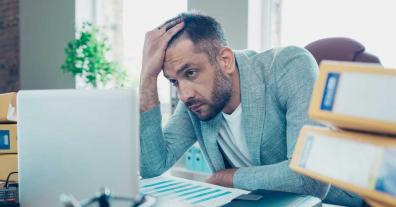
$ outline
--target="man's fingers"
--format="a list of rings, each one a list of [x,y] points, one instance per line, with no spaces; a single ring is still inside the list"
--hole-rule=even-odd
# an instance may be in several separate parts
[[[176,26],[177,25],[182,22],[182,21],[181,17],[176,17],[170,20],[169,20],[158,27],[157,27],[150,31],[151,35],[156,36],[154,37],[159,37],[163,35],[169,30]]]
[[[174,26],[170,29],[162,36],[163,40],[167,45],[169,41],[169,40],[178,32],[184,27],[184,23],[183,22],[179,22],[178,24]]]
[[[204,181],[207,183],[214,184],[216,183],[214,183],[215,181],[215,180],[213,176],[214,175],[211,176],[207,179]]]
[[[167,31],[171,29],[175,26],[182,22],[182,19],[180,18],[176,18],[176,19],[166,24],[165,25],[166,32]]]
[[[145,38],[148,43],[162,49],[165,49],[170,39],[179,31],[183,28],[184,24],[184,23],[180,17],[176,18],[173,18],[175,19],[168,21],[159,27],[147,32]]]
[[[175,17],[167,21],[157,28],[158,29],[162,29],[164,28],[166,32],[167,30],[168,32],[168,30],[176,25],[182,21],[182,18],[178,16],[179,17]]]
[[[146,33],[146,37],[149,36],[150,36],[155,39],[162,36],[166,31],[165,28],[159,27],[158,28],[154,28],[154,29]]]

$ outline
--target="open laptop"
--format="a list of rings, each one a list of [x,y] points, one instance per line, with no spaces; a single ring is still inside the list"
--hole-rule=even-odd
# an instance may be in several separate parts
[[[59,198],[61,194],[71,194],[78,200],[93,197],[101,187],[108,187],[113,195],[120,196],[133,197],[137,195],[138,191],[139,128],[138,109],[136,93],[128,89],[119,89],[115,90],[51,90],[19,91],[17,99],[18,122],[19,184],[20,203],[22,207],[53,206],[63,206]],[[126,203],[111,206],[131,206]]]

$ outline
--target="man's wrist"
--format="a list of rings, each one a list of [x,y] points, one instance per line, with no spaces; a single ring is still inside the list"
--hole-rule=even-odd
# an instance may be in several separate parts
[[[141,76],[140,89],[139,88],[140,94],[140,112],[144,112],[149,110],[153,108],[159,104],[159,101],[157,89],[157,76],[151,76],[142,74]]]
[[[154,76],[156,75],[150,75],[142,74],[141,77],[140,82],[141,80],[140,86],[150,85],[155,84],[157,83],[158,75]]]
[[[233,187],[234,185],[233,180],[235,172],[239,169],[237,168],[233,168],[231,169],[225,169],[217,172],[212,175],[207,181],[208,182],[214,184],[223,186],[228,187]]]

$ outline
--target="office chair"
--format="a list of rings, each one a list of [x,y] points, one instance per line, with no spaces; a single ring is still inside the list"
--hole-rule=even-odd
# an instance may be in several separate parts
[[[365,47],[359,42],[355,40],[349,38],[341,37],[336,37],[332,38],[326,38],[315,41],[305,46],[305,49],[312,53],[318,64],[323,60],[351,61],[352,62],[361,62],[381,64],[379,58],[372,54],[365,52]]]

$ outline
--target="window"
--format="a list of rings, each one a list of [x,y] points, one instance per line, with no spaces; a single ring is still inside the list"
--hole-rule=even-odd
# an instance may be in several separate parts
[[[280,39],[281,13],[282,0],[249,0],[248,3],[248,38],[247,36],[248,49],[252,49],[256,51],[262,51],[267,50],[280,45]]]
[[[368,52],[378,56],[384,66],[391,67],[396,67],[396,59],[394,53],[394,49],[396,46],[396,14],[393,9],[396,8],[396,2],[387,0],[366,1],[356,0],[297,0],[282,0],[281,46],[292,45],[304,46],[311,42],[322,38],[331,37],[348,37],[357,40],[363,44]]]
[[[124,0],[124,16],[123,20],[124,36],[124,67],[128,68],[129,72],[135,83],[139,82],[140,71],[142,63],[141,63],[144,39],[145,33],[150,30],[157,27],[162,23],[178,14],[187,10],[187,1],[174,0],[160,1],[155,0],[135,1]],[[171,113],[170,92],[171,87],[168,80],[164,78],[161,73],[158,82],[158,91],[161,104],[161,108],[163,116],[163,123],[165,123]]]
[[[137,89],[139,85],[140,74],[142,62],[142,55],[145,33],[150,30],[157,27],[162,23],[180,13],[187,10],[187,1],[173,0],[162,1],[150,0],[141,1],[119,0],[114,0],[110,1],[104,0],[87,0],[85,1],[77,1],[76,10],[76,19],[77,25],[81,25],[85,21],[90,21],[102,29],[108,38],[108,41],[112,49],[110,57],[120,63],[123,68],[127,69],[129,75],[132,82],[132,87]],[[171,112],[170,99],[170,83],[160,74],[158,81],[158,90],[164,121],[165,123]],[[77,86],[84,84],[81,80],[77,80]]]

